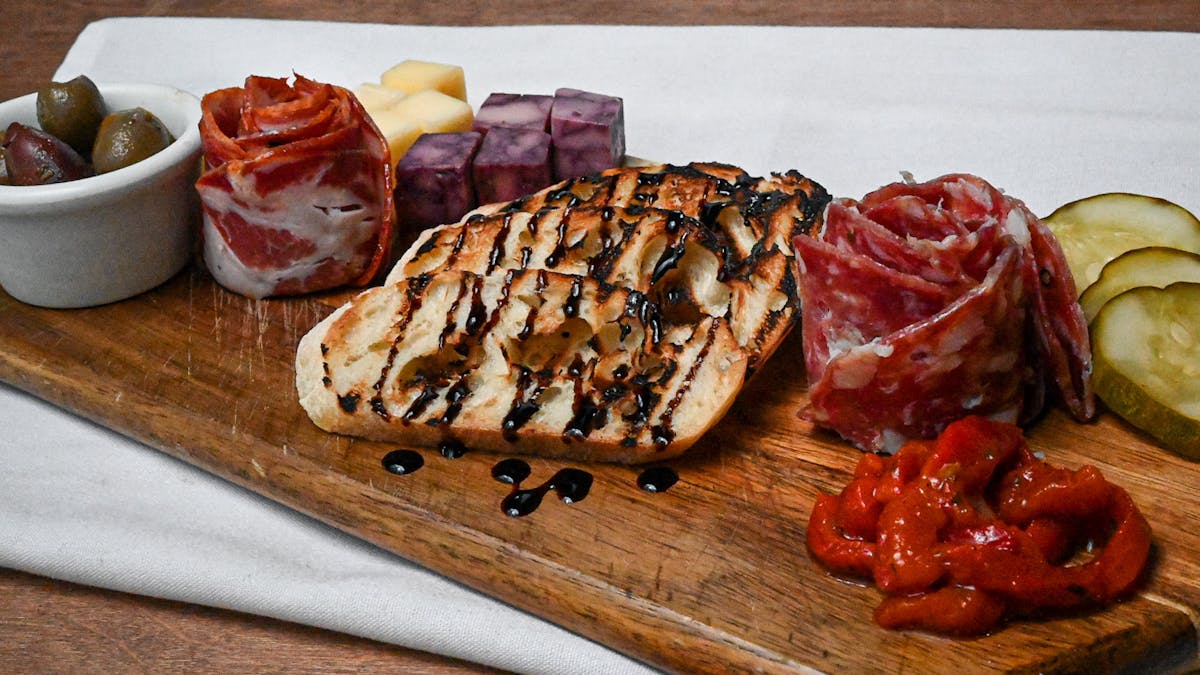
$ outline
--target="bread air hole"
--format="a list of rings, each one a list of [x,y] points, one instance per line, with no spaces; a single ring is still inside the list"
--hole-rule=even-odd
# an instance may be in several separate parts
[[[595,359],[594,352],[588,344],[594,334],[589,324],[581,318],[571,318],[557,325],[549,332],[536,332],[523,339],[510,339],[505,341],[504,350],[508,355],[512,365],[524,367],[535,372],[546,370],[554,372],[563,371],[574,362],[578,354],[585,363]]]

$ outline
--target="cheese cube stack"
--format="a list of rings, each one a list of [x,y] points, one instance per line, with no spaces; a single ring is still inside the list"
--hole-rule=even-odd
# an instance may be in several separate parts
[[[449,96],[437,90],[429,89],[410,94],[392,108],[417,123],[425,133],[443,133],[471,131],[474,117],[472,108],[463,100]]]
[[[364,83],[353,89],[353,93],[370,115],[392,107],[408,96],[404,92],[375,83]]]
[[[384,86],[411,94],[426,90],[435,90],[466,103],[466,94],[464,70],[459,66],[412,60],[406,60],[392,67],[382,75],[381,82]]]
[[[393,169],[422,133],[447,133],[469,131],[474,123],[474,112],[466,102],[465,80],[462,67],[453,65],[410,60],[398,64],[385,72],[381,77],[380,83],[364,83],[352,90],[388,142]]]

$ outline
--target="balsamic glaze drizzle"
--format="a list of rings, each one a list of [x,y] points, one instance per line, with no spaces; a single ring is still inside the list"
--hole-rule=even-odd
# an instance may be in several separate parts
[[[493,466],[492,475],[495,480],[512,486],[512,490],[501,503],[501,511],[511,517],[521,517],[533,513],[540,505],[544,497],[550,490],[554,490],[560,499],[568,505],[584,500],[589,492],[593,482],[593,476],[585,471],[573,468],[564,468],[555,473],[549,480],[534,488],[523,489],[519,486],[531,473],[528,463],[520,459],[510,458],[502,461]]]
[[[416,471],[422,467],[424,463],[423,456],[418,452],[411,450],[399,449],[387,453],[382,460],[382,465],[387,471],[396,475],[407,475]]]
[[[676,484],[679,478],[678,474],[670,467],[662,466],[646,468],[637,478],[637,484],[642,490],[653,493],[659,493],[664,492]]]

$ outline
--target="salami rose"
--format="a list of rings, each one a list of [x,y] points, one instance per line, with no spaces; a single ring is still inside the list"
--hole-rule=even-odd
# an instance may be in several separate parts
[[[203,253],[206,266],[221,286],[250,297],[299,294],[350,284],[361,285],[369,282],[390,252],[393,216],[393,182],[388,144],[355,97],[346,90],[297,75],[292,85],[286,79],[250,76],[243,86],[215,91],[203,97],[200,127],[206,168],[197,183],[203,209]]]
[[[971,414],[1008,422],[1028,421],[1042,410],[1048,392],[1055,394],[1078,419],[1089,420],[1096,410],[1090,386],[1091,354],[1086,322],[1076,299],[1075,285],[1059,245],[1045,225],[1018,200],[1008,197],[978,177],[958,174],[919,184],[897,183],[868,194],[860,201],[839,199],[828,206],[823,228],[809,236],[796,237],[803,335],[810,399],[801,416],[834,431],[864,449],[893,452],[910,439],[934,437],[953,421]]]

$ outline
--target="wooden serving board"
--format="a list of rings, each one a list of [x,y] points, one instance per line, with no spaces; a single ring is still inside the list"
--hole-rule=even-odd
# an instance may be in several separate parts
[[[816,431],[795,417],[806,396],[798,330],[747,387],[727,416],[685,457],[669,462],[681,480],[665,493],[647,493],[636,485],[639,468],[529,459],[533,471],[526,485],[536,485],[567,465],[583,468],[596,478],[587,499],[567,506],[550,493],[539,509],[524,518],[507,517],[499,507],[510,488],[491,478],[492,467],[504,457],[474,451],[454,460],[425,449],[423,468],[403,477],[385,472],[380,459],[395,446],[328,435],[311,424],[295,400],[292,359],[298,339],[343,297],[251,301],[218,288],[205,273],[190,269],[159,289],[125,302],[84,310],[46,310],[23,305],[0,291],[0,379],[525,610],[661,668],[698,672],[823,670],[840,672],[1001,670],[1093,672],[1121,667],[1177,665],[1196,658],[1200,589],[1200,467],[1160,450],[1110,415],[1083,426],[1054,411],[1030,431],[1031,443],[1054,463],[1072,467],[1091,462],[1132,493],[1155,529],[1154,557],[1146,584],[1135,597],[1097,614],[1016,623],[988,637],[968,641],[882,630],[870,622],[878,591],[832,578],[809,557],[802,537],[815,494],[843,486],[860,453],[829,434]]]

